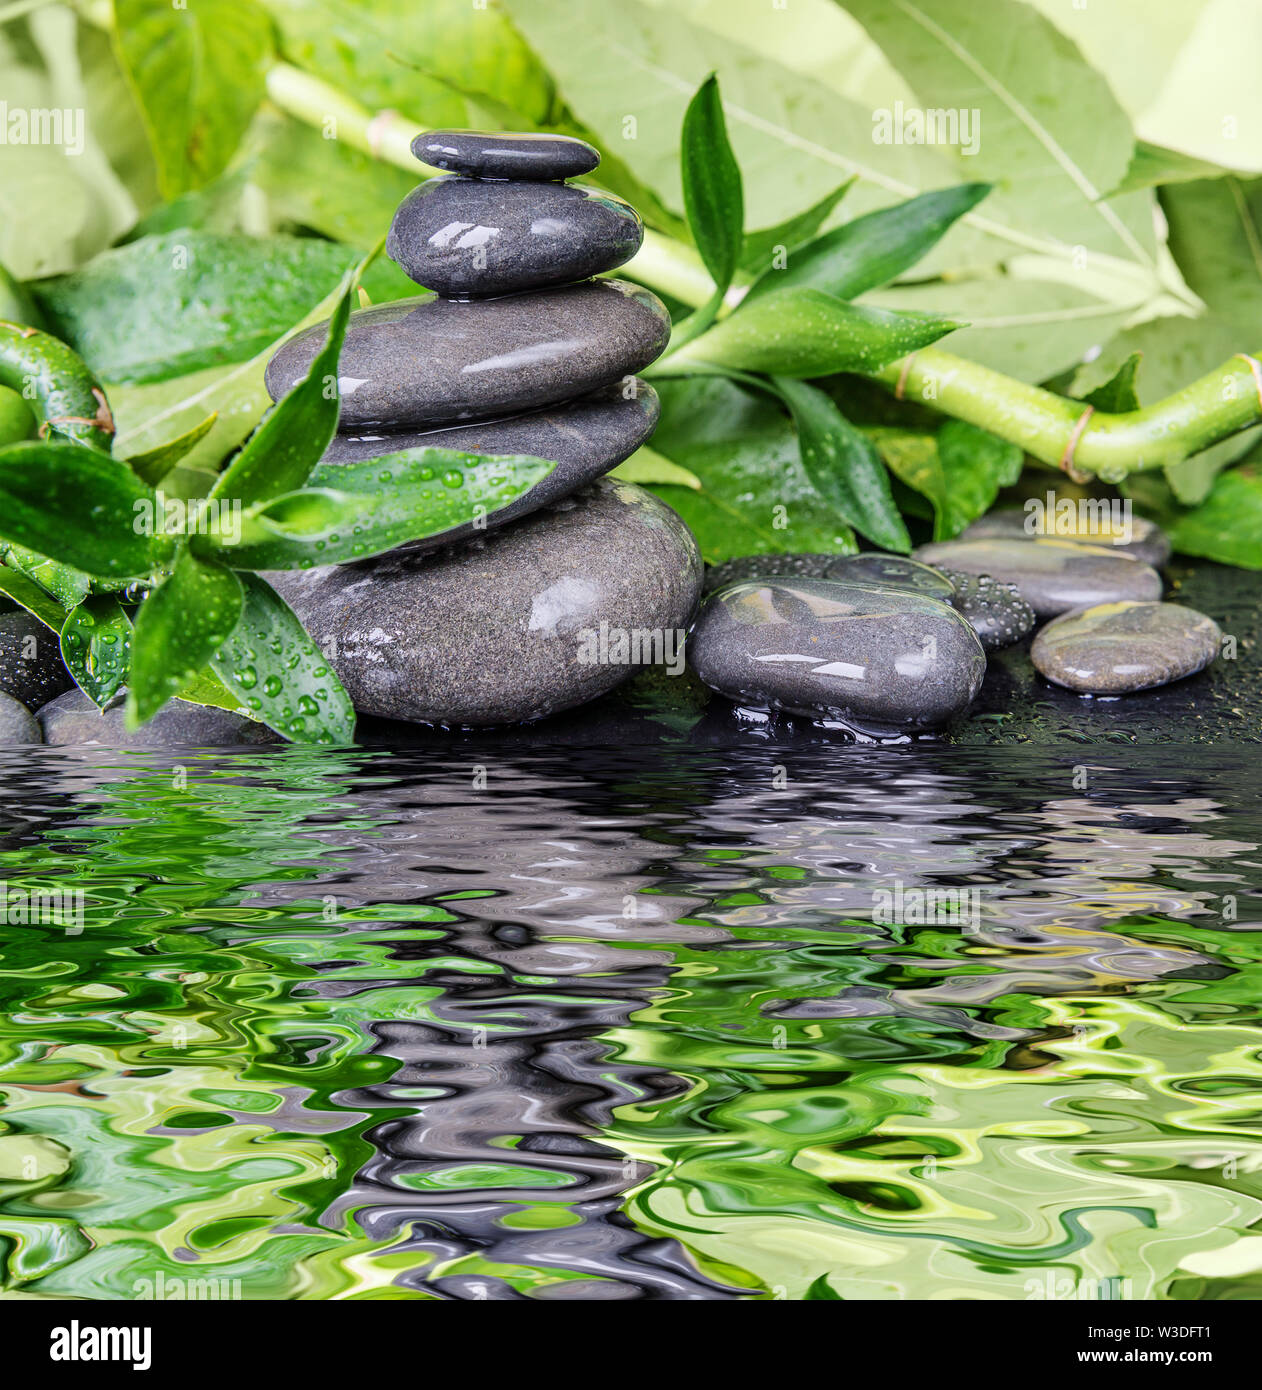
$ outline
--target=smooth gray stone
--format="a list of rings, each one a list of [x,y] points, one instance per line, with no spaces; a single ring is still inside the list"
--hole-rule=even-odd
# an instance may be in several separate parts
[[[955,610],[938,600],[917,593],[823,579],[743,581],[724,588],[708,600],[689,640],[688,659],[702,681],[741,705],[835,719],[860,732],[883,735],[940,725],[965,709],[979,691],[987,660],[975,632]]]
[[[1056,530],[1056,516],[1047,517],[1047,531],[1028,530],[1027,525],[1035,524],[1038,513],[1031,514],[1020,508],[1008,508],[994,511],[972,523],[961,534],[960,539],[1034,539],[1040,537],[1067,541],[1072,543],[1100,545],[1132,556],[1143,563],[1159,569],[1170,560],[1171,545],[1167,537],[1153,521],[1133,516],[1130,521],[1131,539],[1127,541],[1104,534],[1065,535]]]
[[[996,539],[932,543],[918,548],[914,555],[925,563],[980,575],[985,574],[1014,585],[1039,618],[1049,618],[1075,608],[1103,602],[1160,600],[1162,580],[1154,569],[1121,552],[1067,541]]]
[[[950,603],[973,627],[987,652],[1000,649],[1021,640],[1034,628],[1037,620],[1034,611],[1014,585],[986,574],[978,575],[946,569],[941,572],[956,588]]]
[[[498,183],[447,175],[419,185],[402,201],[395,213],[386,243],[386,253],[417,283],[446,296],[488,296],[582,280],[623,264],[634,255],[642,243],[643,227],[636,210],[615,195],[574,185],[507,181]]]
[[[25,705],[6,693],[0,692],[0,745],[39,744],[44,741],[41,729],[34,716]]]
[[[866,552],[851,556],[834,557],[824,576],[846,582],[898,588],[920,593],[950,603],[956,588],[949,579],[929,566],[900,555],[877,552]]]
[[[278,737],[269,727],[223,709],[173,699],[140,729],[130,732],[124,728],[122,705],[102,713],[86,694],[76,688],[61,695],[38,711],[37,717],[47,744],[58,746],[94,744],[110,747],[227,746],[277,742]]]
[[[32,709],[37,709],[74,684],[61,659],[59,637],[25,610],[0,614],[0,691]]]
[[[340,429],[353,434],[360,427],[382,426],[397,429],[507,415],[556,403],[632,376],[662,353],[670,337],[668,310],[654,294],[626,281],[602,280],[464,303],[429,294],[353,312],[339,363]],[[304,377],[327,336],[327,324],[318,324],[288,341],[271,359],[264,379],[274,401]]]
[[[1031,647],[1031,659],[1036,669],[1051,682],[1083,693],[1120,694],[1167,684],[1197,672],[1216,660],[1222,633],[1211,617],[1176,604],[1119,602],[1092,606],[1069,612],[1043,627]]]
[[[424,446],[449,448],[475,454],[496,455],[527,455],[556,461],[558,466],[542,481],[507,506],[484,517],[486,530],[519,518],[563,498],[609,471],[636,450],[653,432],[661,410],[657,392],[636,377],[626,387],[615,385],[549,410],[502,420],[400,435],[336,436],[324,456],[324,462],[353,463],[404,449]],[[414,544],[409,549],[425,550],[447,545],[474,533],[473,523]]]
[[[615,687],[637,667],[617,659],[619,634],[657,634],[657,656],[670,656],[666,642],[681,643],[700,594],[702,564],[695,540],[680,518],[666,504],[635,486],[603,478],[581,492],[474,542],[435,555],[400,549],[360,565],[267,575],[334,664],[358,711],[418,723],[481,726],[534,720],[583,703]]]
[[[600,155],[593,146],[577,138],[540,133],[494,133],[461,129],[438,129],[418,135],[411,144],[411,151],[420,161],[432,167],[486,179],[525,179],[538,181],[557,180],[589,173],[599,165]]]

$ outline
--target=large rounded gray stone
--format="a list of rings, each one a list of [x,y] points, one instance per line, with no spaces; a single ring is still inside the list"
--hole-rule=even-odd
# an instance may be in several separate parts
[[[1085,516],[1083,531],[1066,534],[1067,526],[1077,526],[1076,514],[1078,509],[1075,501],[1075,517],[1067,522],[1058,518],[1054,509],[1043,508],[1041,512],[1010,508],[996,510],[970,524],[961,534],[961,540],[1000,539],[1057,539],[1073,543],[1099,545],[1119,551],[1155,568],[1162,568],[1171,556],[1171,544],[1159,527],[1150,520],[1132,516],[1129,520],[1129,540],[1124,530],[1118,531],[1111,525],[1106,515],[1101,517]]]
[[[59,637],[35,617],[24,610],[0,614],[0,691],[32,709],[37,709],[71,686],[73,682],[61,658]]]
[[[424,446],[448,448],[481,455],[525,455],[553,460],[558,464],[552,473],[509,505],[485,517],[486,530],[517,519],[570,494],[604,474],[631,455],[652,434],[661,411],[656,391],[636,377],[624,385],[614,385],[552,409],[499,420],[424,432],[335,437],[325,455],[324,462],[353,463],[409,448]],[[474,532],[472,523],[433,539],[414,543],[419,550],[448,544]]]
[[[563,184],[495,182],[449,176],[428,181],[415,188],[396,209],[386,244],[386,253],[417,283],[446,296],[488,296],[582,280],[621,265],[637,253],[644,235],[641,220],[630,204],[604,191]]]
[[[1035,627],[1037,619],[1033,610],[1014,585],[986,574],[974,574],[945,569],[940,572],[955,587],[950,603],[970,623],[987,652],[1000,649],[1021,640]]]
[[[412,153],[422,162],[433,167],[486,179],[558,180],[591,172],[600,162],[599,152],[588,143],[572,137],[539,133],[488,132],[462,129],[436,129],[417,136],[411,144]]]
[[[917,548],[915,558],[932,565],[995,578],[1013,585],[1039,618],[1053,617],[1077,607],[1106,602],[1160,600],[1162,580],[1154,569],[1123,553],[1084,544],[1045,539],[1027,540],[993,539],[934,543]]]
[[[1210,617],[1177,604],[1124,602],[1098,605],[1072,611],[1045,625],[1031,646],[1031,660],[1038,671],[1051,682],[1084,693],[1113,694],[1128,693],[1167,684],[1202,670],[1216,658],[1221,640],[1220,628]]]
[[[691,532],[670,508],[639,487],[605,479],[557,504],[454,550],[426,555],[403,549],[361,564],[268,576],[330,658],[358,711],[420,723],[481,726],[533,720],[583,703],[610,690],[646,660],[669,659],[680,647],[700,592],[702,562]]]
[[[40,727],[29,709],[10,695],[0,692],[0,745],[37,744],[44,742]]]
[[[353,312],[339,364],[340,430],[353,433],[361,425],[399,429],[511,414],[560,402],[631,376],[659,356],[670,338],[670,319],[664,305],[649,291],[619,280],[604,280],[465,303],[427,295]],[[266,386],[275,401],[304,377],[327,336],[327,324],[320,324],[291,339],[276,352],[266,370]]]
[[[278,737],[269,727],[223,709],[173,699],[139,729],[129,732],[124,727],[122,705],[103,712],[77,687],[39,709],[37,717],[47,744],[60,746],[94,744],[110,747],[227,746],[277,742]]]
[[[896,588],[920,593],[949,603],[954,595],[954,584],[938,571],[918,561],[899,555],[880,552],[865,552],[856,555],[835,557],[825,571],[824,577],[850,583]]]
[[[720,590],[707,603],[687,644],[690,664],[703,681],[738,704],[834,719],[860,732],[883,735],[939,725],[964,710],[979,691],[987,660],[975,632],[955,610],[938,600],[912,592],[850,584],[828,579],[742,581]]]

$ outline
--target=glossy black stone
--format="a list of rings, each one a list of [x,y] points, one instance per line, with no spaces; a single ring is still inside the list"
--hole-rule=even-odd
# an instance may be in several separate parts
[[[737,582],[719,591],[708,600],[688,641],[688,662],[704,682],[740,705],[834,719],[860,732],[884,735],[940,725],[964,710],[979,691],[987,660],[976,634],[962,617],[942,601],[915,592],[818,579]]]
[[[59,637],[26,610],[19,611],[0,614],[0,690],[31,709],[37,709],[71,687],[73,682],[61,658]]]
[[[387,426],[394,430],[513,414],[579,396],[632,375],[660,355],[670,337],[670,319],[665,306],[651,292],[624,281],[602,280],[484,300],[457,302],[430,294],[353,312],[339,364],[340,430],[353,434],[357,427]],[[289,340],[271,359],[264,380],[274,401],[306,374],[328,333],[322,323]]]
[[[495,183],[451,176],[430,180],[413,190],[397,208],[386,244],[386,252],[416,283],[447,296],[491,296],[585,279],[623,264],[638,251],[644,234],[641,220],[633,208],[615,195],[573,185],[515,181]]]
[[[361,565],[267,575],[332,661],[357,710],[389,718],[422,723],[482,726],[533,720],[585,702],[610,690],[644,663],[619,658],[619,634],[658,634],[662,657],[676,656],[683,670],[682,638],[700,594],[701,562],[695,541],[682,520],[665,504],[636,486],[604,478],[587,489],[477,540],[434,555],[400,549]]]
[[[473,130],[439,129],[418,135],[411,144],[412,153],[425,164],[451,172],[487,179],[559,180],[592,172],[600,163],[600,155],[593,146],[576,138],[538,133],[490,133]]]
[[[492,421],[422,432],[335,437],[325,455],[324,462],[352,463],[413,447],[439,447],[486,455],[526,455],[555,461],[558,465],[546,478],[507,506],[485,517],[487,529],[515,520],[570,494],[609,471],[635,451],[653,432],[661,410],[656,391],[636,377],[627,385],[618,384],[548,410]],[[415,543],[417,549],[433,549],[473,533],[471,524],[436,538]]]
[[[39,744],[44,741],[39,724],[26,706],[7,694],[0,692],[0,745]]]

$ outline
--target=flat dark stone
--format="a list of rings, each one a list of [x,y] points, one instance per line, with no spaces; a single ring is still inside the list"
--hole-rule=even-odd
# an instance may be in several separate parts
[[[682,521],[666,504],[636,486],[603,479],[557,504],[440,555],[401,549],[363,564],[267,575],[324,650],[335,654],[332,661],[357,710],[387,718],[430,724],[481,726],[529,721],[584,703],[612,689],[637,668],[631,641],[639,631],[639,654],[670,659],[667,643],[681,643],[699,597],[702,566],[695,540]]]
[[[821,579],[744,581],[720,590],[706,604],[687,645],[690,664],[704,682],[740,705],[834,719],[860,732],[881,735],[940,725],[964,710],[979,691],[987,660],[975,632],[957,612],[939,600],[913,592]]]
[[[644,234],[641,220],[631,205],[612,194],[574,185],[508,181],[495,183],[449,175],[428,181],[415,188],[396,209],[385,251],[415,282],[446,296],[488,296],[582,280],[622,265],[638,251]]]
[[[663,352],[671,334],[667,308],[650,292],[625,281],[603,280],[464,303],[430,294],[353,312],[339,364],[340,429],[353,434],[360,427],[385,426],[396,429],[514,414],[580,396],[634,374]],[[304,377],[327,336],[327,326],[320,323],[293,338],[278,350],[267,367],[266,386],[274,401]]]
[[[953,583],[938,571],[918,561],[900,555],[877,552],[865,552],[852,556],[834,557],[825,571],[825,577],[847,582],[897,588],[920,593],[950,603],[954,593]]]
[[[1129,538],[1097,519],[1085,518],[1085,530],[1069,532],[1066,528],[1077,523],[1059,519],[1055,510],[1044,509],[1027,511],[1021,508],[1007,508],[994,511],[972,523],[961,533],[960,540],[1047,538],[1081,544],[1101,545],[1126,554],[1158,570],[1170,560],[1172,546],[1163,531],[1152,520],[1131,516],[1129,523]]]
[[[627,386],[615,385],[544,411],[499,420],[421,432],[359,436],[336,435],[324,457],[325,462],[352,463],[415,447],[442,447],[483,455],[526,455],[555,461],[558,466],[542,481],[507,506],[485,517],[485,529],[500,526],[555,502],[600,477],[628,457],[653,433],[661,410],[656,392],[642,380],[633,377]],[[475,533],[472,524],[416,544],[415,549],[434,549]]]
[[[1217,623],[1205,615],[1177,604],[1123,602],[1097,605],[1069,612],[1044,626],[1031,646],[1031,660],[1040,674],[1054,683],[1082,693],[1115,694],[1134,692],[1168,684],[1200,671],[1216,659],[1222,635]]]
[[[984,575],[1012,584],[1039,618],[1049,618],[1074,608],[1103,602],[1160,600],[1162,590],[1161,576],[1152,568],[1123,553],[1089,545],[1056,540],[994,539],[932,543],[916,549],[915,557],[930,565]]]
[[[40,726],[31,712],[26,706],[8,694],[0,692],[0,745],[39,744],[44,741]]]
[[[950,602],[971,625],[988,652],[1000,649],[1021,640],[1033,630],[1037,621],[1035,612],[1022,597],[1016,586],[986,574],[979,575],[946,569],[941,572],[954,586],[955,592]]]
[[[707,596],[728,584],[750,579],[793,578],[824,578],[829,568],[838,558],[835,554],[815,553],[772,553],[759,555],[737,557],[707,568],[704,588]]]
[[[0,614],[0,691],[31,709],[37,709],[74,684],[61,659],[59,637],[26,610]]]
[[[439,129],[420,134],[411,143],[412,153],[426,165],[452,172],[487,179],[559,180],[592,172],[600,162],[599,152],[588,143],[572,137],[539,133],[492,133],[473,130]]]
[[[77,687],[61,695],[38,711],[37,718],[46,743],[57,746],[96,744],[108,747],[229,746],[278,742],[278,736],[265,725],[223,709],[173,699],[139,730],[126,731],[122,705],[103,712]]]

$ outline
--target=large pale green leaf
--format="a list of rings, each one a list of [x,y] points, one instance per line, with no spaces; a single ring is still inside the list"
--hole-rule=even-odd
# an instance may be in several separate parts
[[[342,293],[339,284],[290,329],[254,356],[234,366],[211,368],[163,383],[110,389],[110,398],[118,428],[114,449],[121,457],[150,451],[199,424],[211,412],[219,417],[205,438],[182,460],[181,468],[191,470],[207,469],[207,492],[220,462],[249,435],[272,402],[264,384],[265,367],[281,341],[304,328],[329,318]],[[323,286],[307,286],[309,293],[318,294]],[[170,477],[163,481],[169,491]]]
[[[265,72],[272,59],[272,29],[266,13],[255,0],[194,0],[176,7],[167,0],[114,0],[115,34],[119,56],[146,122],[163,192],[168,198],[205,183],[225,169],[263,97]]]
[[[453,83],[474,92],[488,93],[513,106],[533,125],[546,122],[554,107],[553,87],[547,73],[498,5],[407,0],[358,0],[352,7],[343,0],[265,0],[280,27],[284,51],[296,63],[349,93],[368,108],[392,110],[434,126],[474,124],[469,102],[453,90]]]
[[[938,313],[964,321],[968,326],[955,332],[946,347],[953,353],[1029,382],[1040,382],[1078,363],[1087,348],[1110,340],[1130,315],[1125,306],[1105,303],[1071,283],[989,276],[910,286],[888,286],[867,295],[864,302],[899,310],[914,309]]]
[[[772,268],[780,252],[787,253],[813,239],[855,182],[852,178],[842,183],[812,206],[769,227],[747,233],[743,241],[740,263],[742,269],[756,276]]]
[[[1187,282],[1213,313],[1240,332],[1238,351],[1253,353],[1262,351],[1262,178],[1247,180],[1232,176],[1181,184],[1163,190],[1162,202],[1169,224],[1169,244]]]
[[[967,161],[974,178],[995,180],[999,186],[986,208],[986,216],[1019,230],[1146,267],[1156,280],[1155,241],[1151,194],[1137,193],[1101,202],[1124,178],[1135,142],[1131,124],[1103,77],[1085,62],[1075,44],[1021,0],[914,0],[842,0],[914,89],[924,108],[977,111],[980,117],[978,149]]]
[[[1141,140],[1137,142],[1125,176],[1119,186],[1110,192],[1110,196],[1171,184],[1223,177],[1228,171],[1219,166]]]
[[[222,682],[255,717],[295,742],[347,745],[354,740],[355,710],[329,663],[288,606],[262,578],[249,574],[241,576],[246,598],[240,620],[211,664]]]
[[[798,378],[822,376],[841,371],[872,371],[943,337],[958,326],[952,320],[915,312],[899,313],[849,304],[813,288],[774,290],[738,310],[664,360],[671,367],[698,363]]]
[[[337,368],[355,293],[355,275],[347,276],[344,291],[329,323],[324,344],[314,358],[305,377],[278,402],[219,479],[211,493],[214,499],[232,499],[246,505],[302,487],[336,432],[339,409]]]
[[[169,578],[151,593],[137,612],[133,636],[126,718],[131,729],[151,718],[168,699],[178,694],[202,670],[229,636],[240,618],[244,599],[241,582],[233,572],[212,561],[203,560],[185,549],[180,555]]]
[[[354,249],[315,238],[280,237],[258,238],[183,229],[158,236],[146,237],[100,255],[79,271],[31,287],[50,324],[50,331],[72,346],[99,375],[114,383],[147,383],[179,377],[219,364],[243,362],[263,350],[305,314],[323,288],[335,284],[361,257]],[[375,303],[415,292],[416,287],[391,266],[364,282]]]
[[[304,569],[315,565],[359,561],[406,543],[440,534],[504,507],[551,472],[555,463],[531,457],[482,457],[445,449],[415,448],[357,464],[323,464],[312,470],[307,488],[262,501],[244,511],[239,525],[192,537],[195,550],[239,569]]]
[[[809,552],[852,553],[857,548],[853,534],[811,484],[801,464],[796,433],[788,416],[772,399],[720,378],[696,378],[664,381],[657,384],[663,407],[662,420],[654,436],[654,448],[699,481],[700,487],[650,483],[651,490],[668,502],[691,526],[706,560],[712,564],[743,554]]]

